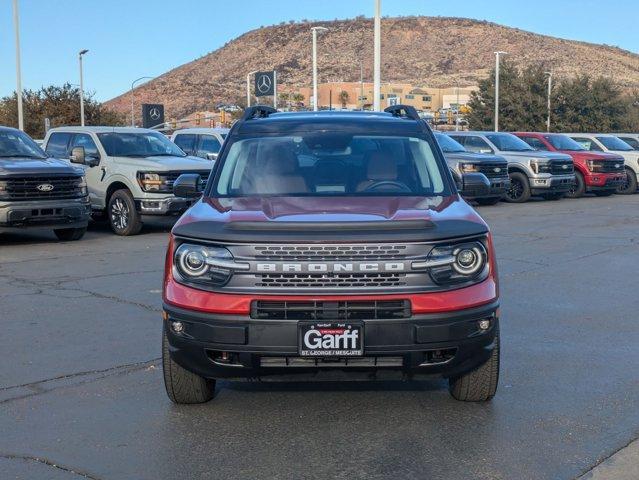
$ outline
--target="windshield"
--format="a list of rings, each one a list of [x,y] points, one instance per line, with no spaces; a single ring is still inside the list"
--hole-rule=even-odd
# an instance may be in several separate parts
[[[486,139],[487,138],[496,146],[498,150],[503,151],[509,152],[526,151],[534,151],[534,149],[522,140],[514,135],[506,133],[495,133],[486,135]]]
[[[632,151],[633,149],[628,144],[616,137],[607,137],[602,136],[596,137],[605,147],[606,149],[616,151]]]
[[[20,157],[27,158],[46,158],[47,156],[41,148],[27,135],[20,131],[8,130],[0,130],[0,158],[16,158]]]
[[[466,152],[465,148],[459,143],[447,135],[437,133],[435,135],[438,142],[441,148],[444,153],[457,153]]]
[[[545,135],[544,138],[550,142],[556,150],[573,151],[585,151],[586,149],[580,144],[571,138],[566,135]]]
[[[99,133],[98,137],[104,148],[108,156],[137,157],[162,156],[177,156],[182,157],[187,155],[177,146],[161,133],[155,132],[125,133],[109,132],[107,133]]]
[[[443,175],[431,144],[424,138],[393,136],[360,136],[328,131],[307,133],[296,136],[243,138],[233,142],[224,159],[215,185],[212,190],[214,196],[225,197],[258,196],[388,196],[411,195],[425,196],[448,195]]]

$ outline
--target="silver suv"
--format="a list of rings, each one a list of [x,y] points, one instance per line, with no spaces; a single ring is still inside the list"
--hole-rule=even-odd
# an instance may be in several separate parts
[[[172,192],[173,183],[181,173],[197,173],[207,180],[212,164],[209,160],[188,156],[165,136],[153,130],[118,127],[62,127],[49,130],[42,144],[48,154],[83,166],[85,173],[94,217],[106,213],[112,229],[117,235],[135,235],[141,230],[144,215],[179,215],[192,204],[193,200],[175,197]]]
[[[187,128],[175,131],[171,137],[171,140],[182,149],[185,153],[207,159],[211,160],[215,160],[229,131],[229,128]]]
[[[465,147],[468,151],[487,154],[494,154],[504,157],[508,163],[508,170],[511,182],[510,188],[506,191],[506,200],[512,202],[519,203],[527,201],[532,195],[538,195],[549,200],[555,200],[564,196],[570,189],[575,182],[574,167],[572,157],[560,153],[535,150],[526,143],[514,135],[502,132],[449,132],[450,136]]]

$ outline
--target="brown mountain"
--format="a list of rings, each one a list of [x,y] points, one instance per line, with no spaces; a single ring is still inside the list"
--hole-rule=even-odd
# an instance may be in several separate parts
[[[495,49],[507,51],[510,59],[522,65],[546,61],[559,75],[570,76],[580,73],[612,77],[623,88],[639,88],[639,55],[614,47],[567,40],[536,34],[483,21],[456,18],[404,17],[382,19],[382,81],[405,82],[434,87],[452,86],[456,81],[469,86],[488,74],[493,66]],[[177,118],[193,111],[209,109],[218,102],[244,103],[246,74],[251,70],[277,69],[279,83],[294,87],[309,86],[311,82],[311,26],[320,25],[331,29],[320,37],[318,60],[321,81],[359,81],[361,63],[366,81],[372,78],[373,46],[373,23],[371,19],[361,17],[356,19],[319,22],[290,23],[253,30],[231,41],[217,50],[191,62],[178,67],[137,88],[133,93],[136,105],[146,102],[164,103],[168,118]],[[124,113],[130,112],[130,92],[106,102],[108,106]]]

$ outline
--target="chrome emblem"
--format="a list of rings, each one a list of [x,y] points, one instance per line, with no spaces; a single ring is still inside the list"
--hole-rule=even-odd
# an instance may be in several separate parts
[[[51,184],[41,184],[36,186],[37,190],[43,192],[49,192],[53,190],[54,188],[55,187]]]
[[[501,168],[500,167],[496,167],[495,169],[494,167],[494,172],[497,173],[501,172]]]
[[[562,169],[566,170],[568,169],[568,165],[564,164],[563,166],[562,164]]]
[[[620,168],[620,164],[616,164],[614,165],[615,169],[616,169]]]

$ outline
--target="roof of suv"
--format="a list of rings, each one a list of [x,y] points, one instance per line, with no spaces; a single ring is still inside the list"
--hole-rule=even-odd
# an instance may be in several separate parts
[[[76,132],[81,131],[81,132],[104,133],[140,133],[157,132],[156,130],[133,127],[125,127],[103,126],[66,126],[62,127],[56,127],[49,130],[51,132]]]
[[[191,128],[185,128],[177,130],[172,135],[183,134],[203,134],[212,133],[225,134],[229,132],[230,128],[222,128],[218,127],[214,128],[210,127],[195,127]]]
[[[269,133],[278,133],[296,131],[320,130],[324,129],[337,130],[347,133],[361,133],[362,128],[385,132],[409,133],[423,132],[425,128],[424,122],[396,116],[383,112],[357,111],[306,111],[304,112],[277,112],[262,118],[254,118],[238,122],[239,133],[250,133],[254,132]]]

